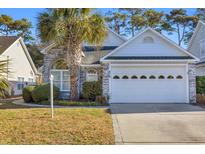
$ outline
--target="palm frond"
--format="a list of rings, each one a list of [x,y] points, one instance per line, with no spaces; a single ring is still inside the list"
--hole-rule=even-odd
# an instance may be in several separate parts
[[[7,92],[9,88],[9,84],[7,78],[7,74],[9,73],[8,70],[8,60],[1,60],[0,63],[0,98],[4,98],[6,93]]]

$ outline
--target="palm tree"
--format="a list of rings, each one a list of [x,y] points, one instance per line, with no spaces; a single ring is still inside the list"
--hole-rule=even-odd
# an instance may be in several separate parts
[[[7,78],[8,70],[8,60],[0,60],[0,98],[4,98],[5,96],[6,91],[9,89],[9,86]]]
[[[37,18],[38,20],[38,26],[37,26],[41,40],[44,42],[54,42],[58,45],[64,46],[66,49],[66,62],[70,69],[70,77],[71,87],[70,100],[77,100],[79,95],[78,92],[78,79],[79,67],[81,62],[82,54],[82,43],[86,42],[93,45],[100,46],[107,34],[107,30],[105,26],[104,19],[98,14],[93,12],[92,9],[83,8],[79,9],[75,8],[71,8],[67,9],[48,9],[44,12],[39,14]]]

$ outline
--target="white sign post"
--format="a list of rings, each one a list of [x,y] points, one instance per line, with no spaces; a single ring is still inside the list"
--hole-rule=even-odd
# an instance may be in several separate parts
[[[54,115],[53,104],[53,78],[54,78],[52,74],[50,77],[50,94],[51,108],[51,116],[53,119]]]

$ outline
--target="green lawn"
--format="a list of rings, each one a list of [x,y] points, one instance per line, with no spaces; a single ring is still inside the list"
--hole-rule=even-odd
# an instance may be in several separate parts
[[[82,108],[76,109],[61,108],[55,109],[55,115],[54,119],[51,119],[50,114],[50,110],[45,108],[28,108],[20,106],[14,105],[11,103],[0,103],[0,144],[114,144],[114,138],[111,117],[109,113],[106,109]]]

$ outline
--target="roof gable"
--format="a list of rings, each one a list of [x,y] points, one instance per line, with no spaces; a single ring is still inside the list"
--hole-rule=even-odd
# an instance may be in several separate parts
[[[126,42],[127,40],[115,32],[109,28],[107,28],[108,30],[108,34],[102,45],[103,46],[119,46]]]
[[[19,37],[15,36],[0,36],[0,54],[1,54],[13,44]]]
[[[198,35],[202,35],[202,34],[198,32],[202,29],[204,29],[205,31],[205,23],[200,20],[199,21],[197,25],[191,38],[188,45],[188,49],[189,51],[192,45],[193,45],[194,41],[197,36]]]
[[[130,58],[133,57],[137,58],[138,57],[148,57],[166,57],[166,59],[176,57],[178,58],[176,59],[181,59],[177,57],[184,57],[183,58],[184,60],[186,56],[188,60],[190,56],[192,58],[190,59],[198,59],[182,48],[177,45],[173,42],[154,30],[150,28],[148,28],[143,31],[119,47],[117,48],[101,59],[102,61],[108,59],[106,60],[111,59],[108,57],[119,57],[119,59],[123,59],[122,57]]]
[[[4,42],[5,43],[4,48],[0,54],[5,55],[6,55],[11,52],[15,52],[17,51],[12,49],[14,48],[11,48],[15,45],[16,45],[16,47],[18,42],[21,48],[22,48],[23,52],[28,60],[30,65],[32,68],[35,74],[39,74],[35,66],[31,57],[23,40],[21,37],[11,36],[0,36],[0,44],[4,44],[1,42]],[[18,56],[17,56],[17,58],[22,58]]]
[[[125,41],[126,43],[126,39],[121,36],[109,28],[107,26],[108,33],[107,31],[107,35],[103,43],[102,42],[102,46],[119,46],[123,44]],[[87,43],[84,43],[84,46],[94,46]]]

